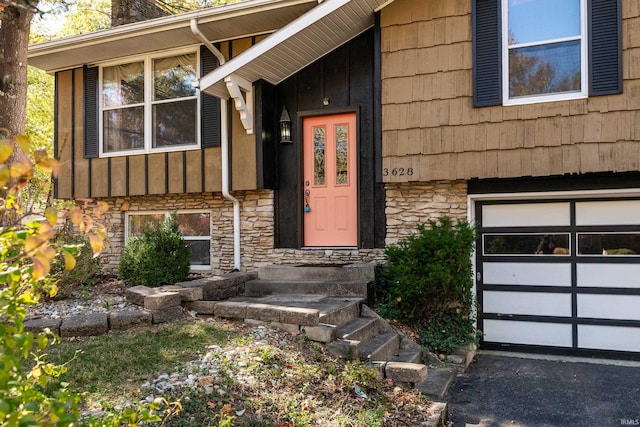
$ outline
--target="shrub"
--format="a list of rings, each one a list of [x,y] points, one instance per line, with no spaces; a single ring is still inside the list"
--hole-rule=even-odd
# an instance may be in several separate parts
[[[151,226],[146,229],[141,236],[128,241],[124,248],[122,258],[119,267],[119,277],[128,285],[133,286],[137,285],[154,286],[174,283],[186,279],[190,270],[190,253],[182,237],[175,220],[172,216],[157,226]]]
[[[57,239],[57,244],[63,247],[75,249],[75,266],[72,270],[65,269],[65,262],[64,258],[61,254],[57,255],[51,263],[51,274],[53,278],[57,280],[58,294],[66,294],[74,286],[88,284],[90,280],[100,272],[100,265],[99,258],[95,257],[92,251],[89,240],[85,237],[66,234]]]
[[[417,233],[394,245],[389,246],[385,252],[387,261],[377,285],[378,294],[382,294],[382,312],[408,324],[415,325],[420,329],[424,344],[433,350],[451,350],[473,337],[473,320],[471,313],[473,306],[472,288],[473,284],[471,256],[475,240],[475,229],[463,220],[454,224],[451,219],[445,217],[437,221],[429,220],[428,226],[420,225]]]

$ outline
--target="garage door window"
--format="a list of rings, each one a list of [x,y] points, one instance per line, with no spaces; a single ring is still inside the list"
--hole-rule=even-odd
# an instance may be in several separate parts
[[[623,256],[640,256],[640,233],[578,233],[578,255]]]
[[[518,234],[504,233],[499,234],[483,234],[483,254],[489,256],[502,256],[547,255],[568,255],[570,252],[570,242],[569,233],[546,234],[542,233],[522,233]]]
[[[206,211],[178,211],[175,215],[176,222],[179,224],[179,229],[183,236],[186,245],[189,249],[191,253],[191,268],[195,270],[202,269],[209,269],[211,264],[210,247],[211,237],[210,212]],[[173,212],[163,211],[160,212],[144,212],[128,213],[126,221],[126,238],[135,237],[140,236],[147,226],[157,225],[166,219]]]

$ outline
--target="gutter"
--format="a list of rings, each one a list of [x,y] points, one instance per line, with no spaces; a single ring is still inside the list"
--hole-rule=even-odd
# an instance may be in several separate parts
[[[241,263],[241,254],[240,231],[241,224],[240,219],[240,202],[230,194],[230,181],[229,162],[230,164],[229,146],[228,105],[226,99],[220,99],[221,129],[221,155],[222,193],[224,198],[232,202],[233,206],[233,229],[234,251],[234,266],[232,272],[240,271]],[[191,19],[190,24],[192,33],[201,40],[206,47],[215,55],[221,66],[226,62],[223,54],[210,42],[198,28],[198,23],[196,19]]]

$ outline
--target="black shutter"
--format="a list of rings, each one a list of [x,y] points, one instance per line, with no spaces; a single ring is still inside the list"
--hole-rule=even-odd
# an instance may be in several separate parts
[[[83,150],[85,158],[95,158],[99,156],[98,119],[98,67],[90,67],[84,66],[83,71],[84,99],[84,145]]]
[[[220,99],[214,96],[205,93],[201,93],[201,139],[203,148],[210,147],[219,147],[221,143],[220,104]],[[202,77],[219,66],[219,63],[215,55],[204,46],[201,46],[200,54]]]
[[[621,25],[621,0],[589,0],[589,92],[590,96],[622,93],[622,60]]]
[[[472,28],[473,52],[473,103],[475,107],[502,105],[502,89],[501,26],[500,0],[473,0]]]

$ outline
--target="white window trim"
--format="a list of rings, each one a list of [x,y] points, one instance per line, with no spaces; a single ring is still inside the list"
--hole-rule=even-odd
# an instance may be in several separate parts
[[[204,213],[209,215],[209,225],[210,231],[207,236],[183,236],[184,241],[195,241],[199,240],[203,241],[205,240],[209,241],[210,249],[210,256],[209,265],[190,265],[190,269],[194,271],[208,271],[212,269],[211,256],[211,230],[213,229],[212,218],[212,210],[194,209],[184,209],[182,210],[160,210],[138,211],[129,211],[125,212],[124,241],[125,245],[130,238],[129,221],[129,216],[144,215],[151,215],[164,214],[166,219],[172,214],[195,214]]]
[[[148,76],[153,76],[153,60],[157,58],[163,58],[196,52],[196,77],[200,77],[200,49],[193,48],[158,52],[148,55],[124,58],[120,60],[103,63],[99,67],[99,96],[98,103],[99,157],[103,158],[131,155],[196,150],[201,149],[201,93],[199,87],[196,87],[196,96],[181,98],[183,100],[195,98],[197,103],[196,110],[196,144],[167,147],[152,148],[152,138],[153,126],[152,115],[153,105],[161,102],[152,100],[153,90],[153,79]],[[117,108],[103,108],[103,68],[123,64],[133,62],[144,62],[144,104],[133,104],[126,107],[144,105],[144,149],[138,150],[128,150],[104,153],[104,133],[103,112]]]
[[[581,36],[568,37],[540,42],[525,43],[513,45],[511,48],[545,45],[564,41],[577,40],[581,40],[581,91],[550,94],[524,96],[513,98],[509,98],[509,62],[508,27],[508,0],[502,0],[502,15],[501,17],[502,27],[502,93],[503,105],[507,106],[512,105],[518,105],[567,100],[583,99],[588,97],[588,37],[587,0],[580,0],[580,18]]]

